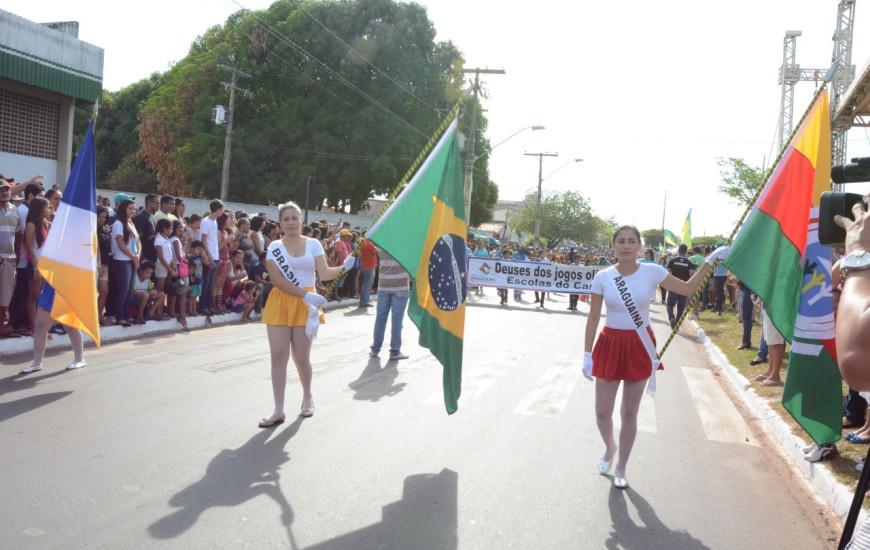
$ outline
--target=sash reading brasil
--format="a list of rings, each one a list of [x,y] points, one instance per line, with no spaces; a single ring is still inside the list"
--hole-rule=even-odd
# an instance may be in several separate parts
[[[636,307],[635,307],[633,299],[622,276],[621,275],[614,279],[614,282],[628,312],[637,328],[643,327],[643,321]]]
[[[298,287],[301,286],[296,278],[294,273],[287,260],[278,245],[272,249],[271,253],[276,264],[289,281]]]

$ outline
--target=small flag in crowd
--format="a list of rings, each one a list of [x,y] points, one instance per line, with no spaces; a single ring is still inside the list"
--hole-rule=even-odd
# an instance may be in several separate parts
[[[65,325],[81,330],[91,336],[99,348],[100,342],[96,281],[97,225],[96,206],[96,162],[92,119],[88,127],[85,138],[73,165],[63,196],[48,234],[38,264],[39,270],[45,280],[55,291],[53,302],[49,310],[51,318]]]
[[[766,314],[791,345],[788,374],[782,400],[784,406],[819,445],[837,441],[842,433],[841,379],[836,359],[830,248],[818,243],[819,204],[822,191],[830,190],[831,154],[830,113],[827,90],[822,90],[808,111],[803,123],[788,146],[735,240],[725,264],[741,281],[764,300]]]
[[[675,246],[679,245],[677,244],[675,235],[671,232],[665,228],[664,233],[664,242]]]
[[[443,387],[445,404],[448,414],[456,412],[460,395],[467,282],[466,245],[467,224],[464,215],[464,191],[457,135],[457,122],[455,118],[407,186],[368,232],[369,238],[393,257],[415,280],[409,303],[408,314],[420,331],[419,343],[430,350],[443,366]]]
[[[690,209],[681,231],[681,238],[682,244],[686,244],[690,249],[692,245],[691,242],[691,209]]]

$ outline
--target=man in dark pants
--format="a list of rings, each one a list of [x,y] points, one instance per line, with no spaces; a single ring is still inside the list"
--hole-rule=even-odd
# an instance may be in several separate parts
[[[717,316],[721,316],[724,302],[726,281],[728,273],[728,269],[720,262],[715,266],[713,273],[713,278],[716,295],[716,303],[714,307]],[[720,242],[714,247],[724,246],[724,242]]]
[[[686,281],[694,274],[695,267],[693,263],[688,260],[685,255],[689,249],[685,244],[681,244],[678,249],[678,254],[667,264],[667,268],[670,274],[681,280]],[[685,307],[687,298],[674,292],[669,292],[667,300],[667,311],[670,322],[672,328],[676,325],[676,321],[682,317]],[[675,304],[677,309],[675,316],[674,311]]]

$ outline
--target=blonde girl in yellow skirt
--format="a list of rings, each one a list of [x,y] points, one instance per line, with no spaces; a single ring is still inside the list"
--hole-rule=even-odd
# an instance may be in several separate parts
[[[259,427],[272,427],[285,421],[284,404],[287,366],[291,353],[302,385],[303,397],[300,414],[304,417],[314,416],[314,403],[311,391],[312,367],[310,360],[311,340],[306,333],[306,325],[311,307],[320,308],[327,300],[314,292],[316,274],[322,280],[331,280],[353,265],[354,257],[350,254],[342,266],[328,268],[322,245],[316,240],[302,236],[303,218],[301,210],[295,203],[289,202],[278,207],[278,222],[284,237],[269,244],[266,255],[266,266],[273,288],[269,295],[261,320],[266,326],[271,355],[271,374],[274,402],[274,411],[270,416],[262,418],[259,423]],[[321,314],[320,323],[324,322]]]

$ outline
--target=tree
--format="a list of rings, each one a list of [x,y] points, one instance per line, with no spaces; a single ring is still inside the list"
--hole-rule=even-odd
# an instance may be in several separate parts
[[[720,235],[714,235],[710,236],[706,236],[694,237],[692,239],[693,248],[695,246],[705,247],[707,246],[711,247],[715,247],[715,244],[721,242],[723,243],[726,242],[726,238]]]
[[[664,238],[662,229],[649,229],[641,231],[643,242],[645,247],[658,250],[660,246],[664,243]]]
[[[268,203],[286,201],[309,176],[319,185],[329,206],[356,212],[373,196],[390,193],[440,124],[438,111],[455,103],[460,96],[462,56],[450,42],[435,42],[435,30],[423,6],[387,0],[277,2],[262,12],[241,11],[230,16],[224,25],[211,28],[194,42],[188,55],[168,71],[163,82],[144,105],[139,128],[144,158],[160,175],[161,191],[217,196],[220,185],[225,130],[208,119],[214,104],[227,104],[227,91],[219,84],[229,76],[216,67],[219,63],[241,69],[252,76],[238,85],[255,93],[252,99],[236,96],[229,199]]]
[[[763,183],[763,170],[747,165],[742,159],[734,158],[723,159],[721,158],[717,161],[724,184],[718,187],[719,192],[730,196],[738,205],[746,206],[750,204]]]
[[[541,207],[540,235],[546,238],[550,247],[556,247],[567,241],[572,241],[578,243],[590,243],[600,239],[601,230],[605,223],[594,215],[587,199],[574,190],[556,193],[550,193],[542,198]],[[536,193],[530,193],[525,199],[521,212],[511,220],[511,226],[525,233],[534,233],[536,213]]]

